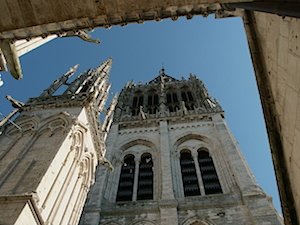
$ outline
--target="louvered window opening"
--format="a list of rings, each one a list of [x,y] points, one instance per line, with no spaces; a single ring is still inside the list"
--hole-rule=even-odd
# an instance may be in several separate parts
[[[147,110],[149,114],[156,114],[156,113],[158,110],[159,103],[159,99],[157,94],[150,94],[149,93],[148,98]]]
[[[140,110],[140,106],[143,106],[144,99],[143,96],[139,95],[141,96],[134,96],[132,104],[132,116],[136,116],[138,115]]]
[[[186,102],[185,103],[185,107],[186,105],[187,110],[194,110],[195,106],[195,102],[193,97],[191,91],[187,91],[183,90],[182,92],[181,90],[181,97],[182,101]]]
[[[153,163],[152,159],[151,154],[147,153],[142,155],[139,167],[138,189],[137,192],[137,200],[149,200],[153,199]]]
[[[135,165],[134,156],[132,155],[128,155],[124,157],[124,162],[122,166],[121,171],[118,188],[117,197],[116,201],[132,201],[133,191],[134,181]]]
[[[175,111],[179,110],[180,106],[179,108],[179,103],[177,95],[174,91],[173,93],[167,93],[166,98],[167,96],[167,106],[169,110],[169,112],[177,112]]]
[[[215,167],[213,161],[214,160],[210,157],[208,152],[204,150],[200,150],[202,151],[198,151],[198,160],[202,178],[203,184],[204,184],[205,194],[213,194],[222,193],[221,185],[220,184]]]
[[[184,195],[187,196],[193,196],[200,195],[200,191],[198,181],[195,165],[190,152],[181,152],[180,157],[180,162],[182,178],[184,191]]]

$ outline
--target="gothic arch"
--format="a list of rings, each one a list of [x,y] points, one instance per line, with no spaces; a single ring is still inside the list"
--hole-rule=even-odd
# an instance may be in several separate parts
[[[215,149],[219,147],[219,143],[215,139],[206,137],[206,136],[197,133],[191,132],[187,132],[180,136],[175,139],[176,140],[173,146],[173,150],[172,154],[175,156],[179,156],[181,150],[187,149],[191,151],[192,152],[196,152],[198,149],[203,148],[207,149],[207,151],[211,154]],[[189,146],[188,144],[183,144],[186,142],[191,140],[195,140],[199,141],[198,145],[193,147]]]
[[[93,154],[91,153],[85,153],[80,163],[80,171],[79,173],[82,177],[83,175],[83,185],[89,187],[92,181],[94,172]]]
[[[79,161],[83,153],[84,147],[84,135],[82,131],[81,130],[77,130],[72,134],[71,139],[72,137],[71,151],[74,150],[75,150],[75,156],[74,160]]]
[[[213,160],[215,169],[224,194],[228,191],[225,183],[225,178],[224,171],[220,168],[222,168],[222,163],[224,163],[221,149],[218,140],[214,138],[209,138],[206,136],[193,132],[187,132],[176,138],[173,146],[173,150],[172,155],[173,155],[172,164],[172,171],[173,169],[172,175],[175,182],[175,187],[176,185],[175,192],[176,196],[181,197],[185,197],[185,191],[184,186],[183,177],[178,175],[181,171],[181,152],[188,149],[191,153],[196,169],[199,167],[199,161],[198,157],[199,151],[204,149],[210,156]],[[202,187],[200,182],[201,195],[205,194]],[[198,172],[197,178],[202,180],[202,177],[198,174],[202,172]],[[192,142],[190,143],[187,141],[194,141],[193,140],[197,141],[196,143]]]
[[[37,130],[39,123],[39,118],[35,116],[22,116],[21,119],[17,119],[15,122],[19,128],[11,124],[8,124],[5,129],[2,135],[1,134],[0,142],[1,150],[0,159],[4,158],[7,153],[16,146],[18,145],[23,146],[23,147],[28,145],[32,140],[36,130]]]
[[[183,225],[214,225],[214,223],[212,223],[212,222],[205,219],[204,219],[197,217],[193,217],[189,218],[185,220],[180,224]]]
[[[156,152],[157,150],[157,149],[154,143],[151,141],[144,139],[138,138],[140,139],[135,139],[128,142],[120,147],[120,149],[123,153],[124,152],[131,147],[132,147],[136,145],[142,145],[146,146],[150,148]]]
[[[122,225],[120,223],[113,221],[109,221],[104,223],[103,224],[104,225]],[[102,224],[101,222],[100,224],[99,222],[99,225]]]
[[[71,124],[72,123],[72,119],[70,115],[68,113],[62,112],[48,117],[43,120],[43,122],[38,130],[40,132],[44,130],[45,129],[50,129],[51,132],[55,132],[55,130],[60,129],[66,130]]]
[[[15,122],[22,130],[22,133],[32,132],[37,130],[40,123],[40,121],[39,117],[35,116],[22,116],[22,117],[17,119]],[[16,127],[13,125],[9,125],[6,130],[5,133],[5,134],[9,136],[13,136],[16,134],[20,134],[20,130]]]
[[[120,178],[120,176],[121,172],[124,158],[128,155],[134,155],[134,161],[136,166],[136,164],[140,165],[141,162],[140,162],[142,155],[148,154],[152,156],[151,157],[153,163],[152,168],[153,166],[153,176],[152,174],[154,186],[153,189],[153,199],[157,199],[158,197],[160,186],[159,187],[160,181],[159,169],[160,167],[160,160],[159,153],[155,145],[152,141],[148,140],[145,138],[140,138],[138,139],[132,139],[127,142],[120,147],[119,146],[120,151],[116,155],[116,156],[119,160],[115,163],[118,165],[115,165],[117,169],[115,173],[119,175],[115,176]],[[112,187],[113,190],[111,193],[110,199],[115,199],[115,196],[118,196],[118,191],[116,187]],[[147,148],[143,149],[131,149],[131,148],[136,146],[137,148],[145,146]],[[138,178],[133,179],[137,182],[138,182],[139,178]],[[135,167],[135,170],[139,169],[139,167]],[[137,150],[141,150],[142,151],[137,151]],[[122,165],[119,165],[120,162]],[[114,192],[114,194],[112,194],[112,192]],[[114,178],[117,179],[119,178]],[[133,192],[136,193],[138,192]]]
[[[181,137],[177,138],[176,142],[175,142],[174,146],[177,147],[186,141],[191,140],[198,140],[207,144],[208,144],[212,145],[212,141],[208,138],[207,137],[196,133],[190,132],[186,133],[184,133]]]
[[[155,225],[157,224],[153,222],[148,220],[138,220],[140,221],[136,221],[130,224],[131,225]]]

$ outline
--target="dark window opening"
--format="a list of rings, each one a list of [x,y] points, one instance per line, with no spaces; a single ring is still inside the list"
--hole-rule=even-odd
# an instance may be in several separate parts
[[[156,95],[158,94],[154,95],[154,105],[158,105],[159,103],[158,95]]]
[[[173,93],[173,101],[174,103],[178,102],[177,94],[175,93]]]
[[[139,174],[138,185],[137,196],[137,200],[140,200],[153,199],[153,163],[151,155],[152,154],[146,153],[142,155],[141,160],[139,167]]]
[[[214,160],[210,157],[208,152],[204,149],[198,151],[198,160],[202,178],[203,183],[205,191],[205,194],[213,194],[222,193],[221,185],[220,184],[215,167],[213,161]]]
[[[187,97],[185,92],[181,92],[181,96],[183,101],[186,102],[187,101]]]
[[[152,104],[152,96],[150,94],[148,97],[148,105],[151,106],[152,106],[153,102]]]
[[[137,99],[139,99],[135,96],[133,99],[133,102],[132,107],[136,107],[137,105]]]
[[[148,97],[147,112],[150,114],[156,114],[158,107],[158,95],[156,94],[149,94]]]
[[[190,152],[186,151],[180,153],[180,162],[182,178],[184,191],[184,195],[187,196],[193,196],[200,195],[200,191],[198,181],[196,170],[193,159]]]
[[[184,101],[185,103],[185,107],[186,105],[187,110],[194,110],[195,108],[195,104],[193,96],[191,92],[191,91],[182,90],[181,93],[181,97],[183,102]]]
[[[138,106],[143,106],[143,96],[141,96],[139,97]]]
[[[176,93],[174,92],[170,93],[167,93],[167,106],[169,110],[169,112],[177,112],[175,111],[179,110],[179,101]]]
[[[172,95],[168,93],[167,96],[167,104],[170,103],[172,103],[171,96]]]
[[[132,201],[133,191],[134,180],[135,166],[134,156],[132,155],[128,155],[124,157],[124,162],[121,169],[121,173],[120,176],[118,189],[116,201]]]
[[[134,116],[138,115],[138,114],[140,110],[140,106],[143,106],[143,101],[144,99],[142,95],[138,95],[140,96],[134,96],[132,103],[132,108],[131,113],[132,111],[132,116]]]
[[[188,96],[188,100],[190,101],[194,101],[192,94],[190,91],[187,92]]]

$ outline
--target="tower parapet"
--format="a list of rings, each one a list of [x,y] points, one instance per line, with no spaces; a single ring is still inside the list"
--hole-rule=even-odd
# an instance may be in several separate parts
[[[202,81],[198,79],[195,75],[190,74],[188,80],[182,79],[183,80],[178,80],[166,74],[165,69],[161,69],[158,76],[145,85],[135,84],[132,82],[128,83],[121,92],[116,109],[115,121],[133,121],[169,118],[174,118],[179,117],[184,118],[188,118],[192,116],[203,116],[210,113],[219,113],[224,111],[216,100],[209,96],[208,92]]]

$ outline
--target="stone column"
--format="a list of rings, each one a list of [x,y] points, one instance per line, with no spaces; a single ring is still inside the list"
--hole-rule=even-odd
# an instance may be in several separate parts
[[[140,160],[139,159],[135,161],[135,170],[134,179],[133,194],[132,200],[135,201],[137,200],[137,195],[138,185],[139,169]]]
[[[176,208],[177,206],[175,202],[172,202],[165,206],[160,206],[161,225],[175,225],[179,224],[178,221],[177,210]]]
[[[173,186],[172,181],[171,164],[170,159],[171,161],[170,152],[170,147],[168,131],[168,126],[167,121],[160,121],[160,146],[161,158],[162,166],[161,164],[162,186],[162,200],[165,199],[174,199]]]
[[[199,186],[201,195],[205,195],[205,191],[203,182],[200,169],[198,159],[198,152],[193,152],[192,155],[194,163],[196,170],[198,181]]]
[[[158,201],[159,197],[158,186],[160,184],[159,179],[159,172],[158,171],[159,167],[158,169],[159,166],[157,162],[158,162],[157,156],[153,155],[152,154],[152,159],[153,165],[152,169],[153,173],[153,200]]]
[[[180,154],[178,153],[174,153],[172,161],[174,166],[173,175],[173,177],[175,177],[174,185],[175,187],[175,191],[176,197],[181,198],[185,197],[184,196],[183,186],[181,170],[180,161]]]
[[[113,173],[109,175],[108,182],[106,189],[107,195],[110,202],[116,202],[116,200],[118,189],[121,172],[121,170],[123,162],[121,161],[120,161],[116,164],[116,168]],[[106,192],[105,195],[106,197]]]

